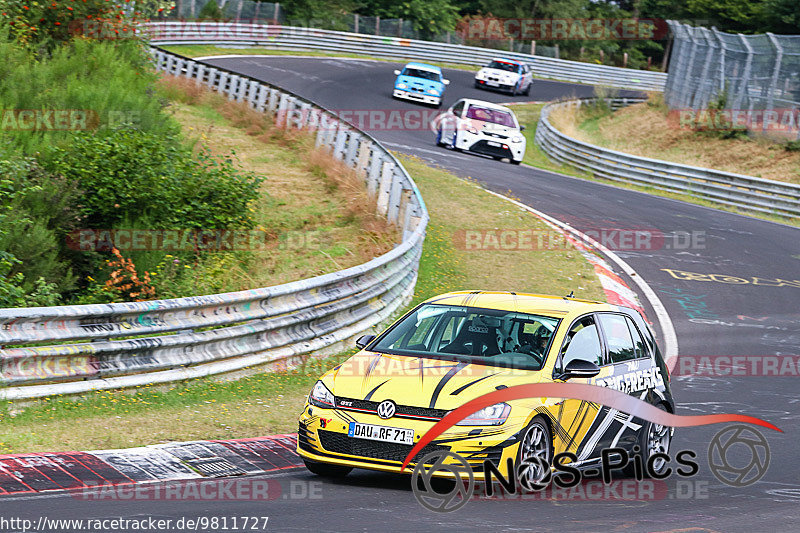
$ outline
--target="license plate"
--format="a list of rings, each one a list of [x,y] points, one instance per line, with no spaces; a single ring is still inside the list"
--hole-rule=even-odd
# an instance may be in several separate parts
[[[350,422],[349,426],[348,435],[350,437],[387,442],[406,444],[413,444],[415,430],[357,423],[358,422]]]
[[[498,86],[499,84],[498,82],[487,80],[486,84],[490,86]]]
[[[498,142],[492,141],[487,141],[487,144],[490,146],[495,147],[499,147],[502,145]]]

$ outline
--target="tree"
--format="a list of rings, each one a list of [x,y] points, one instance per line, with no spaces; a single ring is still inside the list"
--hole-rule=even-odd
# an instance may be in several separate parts
[[[223,13],[217,4],[216,0],[209,0],[201,9],[198,15],[198,20],[221,20],[223,17]]]

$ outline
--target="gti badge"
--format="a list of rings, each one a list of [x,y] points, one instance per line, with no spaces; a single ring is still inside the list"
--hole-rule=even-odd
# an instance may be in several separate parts
[[[394,402],[390,400],[385,400],[378,405],[377,412],[380,418],[384,419],[388,419],[394,416],[396,410],[396,406]]]

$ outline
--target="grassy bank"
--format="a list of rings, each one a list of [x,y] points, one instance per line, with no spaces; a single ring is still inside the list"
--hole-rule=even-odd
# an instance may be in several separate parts
[[[168,387],[141,387],[132,391],[97,392],[76,397],[46,399],[23,406],[7,402],[0,411],[0,453],[52,451],[126,447],[180,440],[245,437],[295,431],[297,414],[309,389],[321,373],[346,357],[346,353],[293,370],[276,373],[260,373],[234,381],[222,382],[205,379]],[[544,226],[532,215],[489,194],[477,186],[444,171],[426,166],[419,160],[401,156],[401,160],[418,184],[431,214],[431,220],[420,266],[415,302],[449,290],[476,289],[494,289],[564,294],[574,289],[576,296],[603,299],[602,290],[590,267],[578,252],[567,250],[525,251],[465,250],[458,233],[471,229],[522,229],[545,230]]]
[[[312,135],[276,127],[271,118],[250,109],[244,104],[229,101],[219,94],[197,87],[193,82],[165,76],[158,87],[173,102],[167,109],[181,126],[184,138],[198,150],[207,149],[216,155],[232,157],[240,167],[265,178],[260,187],[260,195],[252,207],[256,239],[255,249],[212,253],[190,266],[191,275],[179,278],[170,296],[218,293],[274,285],[336,271],[365,262],[390,250],[398,238],[397,230],[375,214],[363,184],[353,171],[325,151],[315,149]]]
[[[526,153],[523,162],[537,168],[562,174],[613,185],[619,187],[691,203],[720,210],[791,225],[800,225],[798,219],[760,213],[752,213],[743,211],[734,207],[718,204],[708,200],[687,194],[672,193],[645,186],[612,182],[597,177],[569,166],[561,164],[550,159],[534,141],[535,133],[543,103],[526,103],[524,104],[515,104],[511,106],[518,117],[520,124],[526,125],[526,129],[523,133],[527,141]],[[561,131],[580,138],[574,134],[575,126],[563,129],[564,125],[558,122],[558,126]],[[648,157],[660,158],[657,154]]]
[[[611,149],[649,158],[655,158],[683,164],[708,168],[774,180],[800,183],[800,151],[786,150],[782,144],[761,138],[748,138],[742,134],[726,136],[723,132],[705,131],[695,131],[687,127],[680,127],[677,115],[671,113],[664,103],[662,94],[651,94],[648,102],[632,105],[612,113],[589,109],[561,108],[551,113],[551,123],[561,131],[577,139]]]

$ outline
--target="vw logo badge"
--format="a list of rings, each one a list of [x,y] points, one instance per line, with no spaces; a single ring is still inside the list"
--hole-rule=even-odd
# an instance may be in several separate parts
[[[378,416],[383,419],[388,419],[394,416],[396,410],[396,406],[394,402],[390,400],[385,400],[378,405],[377,412]]]

